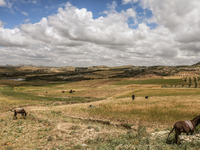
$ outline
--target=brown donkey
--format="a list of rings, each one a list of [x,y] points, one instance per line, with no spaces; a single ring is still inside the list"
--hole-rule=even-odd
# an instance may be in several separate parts
[[[191,131],[191,135],[192,135],[196,127],[200,122],[200,116],[195,117],[193,120],[183,121],[178,121],[174,124],[173,128],[168,135],[168,139],[167,137],[168,140],[169,136],[173,131],[175,128],[175,135],[176,143],[179,144],[180,144],[179,139],[178,141],[178,137],[183,131],[183,133],[187,133],[187,136]]]
[[[16,119],[17,118],[17,114],[21,114],[23,118],[25,116],[26,117],[28,113],[29,112],[27,112],[22,108],[16,108],[13,110],[11,109],[10,111],[14,111],[14,113],[13,120],[15,118]]]

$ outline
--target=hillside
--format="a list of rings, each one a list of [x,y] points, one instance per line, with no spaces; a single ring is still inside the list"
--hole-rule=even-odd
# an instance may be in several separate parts
[[[187,66],[152,66],[148,67],[142,66],[130,66],[132,65],[113,67],[102,66],[80,67],[67,66],[65,67],[48,67],[44,66],[22,65],[16,65],[18,66],[10,65],[0,66],[0,79],[11,78],[20,78],[28,80],[34,80],[38,79],[42,80],[59,81],[75,81],[95,79],[119,78],[139,77],[140,75],[144,77],[161,76],[185,77],[196,76],[200,76],[200,63],[198,63],[193,65]]]

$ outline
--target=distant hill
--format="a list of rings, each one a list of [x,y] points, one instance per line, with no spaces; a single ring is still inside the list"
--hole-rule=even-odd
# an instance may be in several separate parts
[[[75,68],[79,69],[77,68],[81,69],[82,68],[91,70],[94,69],[94,70],[101,69],[115,69],[128,68],[132,68],[137,67],[132,65],[117,66],[113,67],[105,66],[102,65],[101,67],[101,65],[97,66],[81,67],[77,67],[69,66],[60,67],[44,66],[40,65],[22,64],[16,65],[8,64],[6,65],[0,65],[0,67],[13,67],[11,68],[18,67],[24,67],[29,68],[33,67],[38,68],[67,68],[65,69],[70,68]],[[183,67],[196,66],[200,66],[200,62],[197,63],[192,65],[176,66],[169,66],[172,67]],[[148,66],[151,67],[170,67],[168,66]],[[143,68],[147,66],[136,66],[139,67],[143,67]]]
[[[53,67],[43,66],[25,65],[24,64],[18,65],[13,65],[7,64],[9,65],[0,66],[0,79],[3,78],[21,78],[29,80],[40,80],[63,81],[75,81],[86,80],[97,79],[120,78],[136,78],[141,76],[146,77],[150,77],[157,76],[162,77],[167,76],[183,78],[186,77],[200,77],[200,62],[193,65],[177,66],[148,66],[150,67],[142,66],[135,66],[131,65],[111,67],[105,66],[101,66],[79,67],[68,66],[62,67]]]
[[[200,66],[200,62],[197,63],[191,66]]]
[[[45,66],[39,66],[28,64],[30,65],[22,64],[16,65],[8,64],[6,65],[0,65],[0,67],[13,67],[11,68],[18,67],[27,67],[25,68],[32,67],[47,67]]]

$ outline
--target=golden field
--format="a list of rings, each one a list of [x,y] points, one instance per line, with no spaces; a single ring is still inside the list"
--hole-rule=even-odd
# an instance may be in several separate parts
[[[171,128],[174,123],[179,120],[189,120],[200,114],[199,110],[200,94],[200,88],[184,88],[174,87],[162,88],[162,85],[167,83],[181,85],[185,83],[180,79],[164,79],[160,78],[147,78],[140,80],[140,78],[125,78],[103,79],[97,79],[84,81],[70,82],[30,81],[22,81],[0,80],[0,131],[1,135],[0,140],[0,149],[80,149],[117,149],[121,143],[124,150],[122,137],[130,130],[133,134],[138,135],[140,127],[145,127],[145,133],[141,136],[148,137],[150,133],[157,131],[166,131]],[[18,119],[13,120],[13,113],[9,110],[16,107],[22,107],[28,111],[28,115],[24,120],[19,114]],[[142,149],[141,140],[138,136],[133,136],[136,138],[128,139],[133,142],[128,143],[129,150],[135,148]],[[166,135],[160,144],[164,144],[166,148],[180,149],[183,147],[177,147],[172,144],[167,144],[163,141],[166,140]],[[108,146],[113,139],[118,140],[119,144]],[[131,97],[133,93],[136,96],[134,101]],[[128,129],[122,125],[127,124],[130,128]],[[74,93],[68,93],[71,89],[75,91]],[[156,139],[151,141],[155,145]],[[146,100],[145,96],[150,96]],[[149,146],[148,141],[145,146]],[[194,149],[199,147],[194,145]],[[111,74],[111,72],[102,72],[107,73]],[[103,144],[105,147],[99,146]]]

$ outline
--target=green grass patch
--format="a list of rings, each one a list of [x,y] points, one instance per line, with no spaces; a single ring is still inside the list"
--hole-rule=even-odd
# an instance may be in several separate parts
[[[109,136],[109,134],[106,138],[102,137],[98,137],[94,139],[90,139],[90,143],[92,143],[94,144],[94,148],[92,149],[101,150],[147,150],[176,150],[183,150],[188,149],[195,150],[199,148],[200,144],[200,142],[193,142],[195,141],[190,142],[186,142],[181,144],[182,145],[177,145],[175,144],[173,139],[167,140],[167,135],[165,134],[164,136],[156,138],[150,138],[150,137],[146,132],[146,128],[142,126],[137,128],[137,133],[129,132],[125,133],[127,134],[122,134],[115,137],[113,136]]]
[[[70,101],[77,102],[81,102],[94,101],[101,100],[97,98],[85,97],[76,97],[60,98],[54,97],[40,96],[34,95],[30,93],[25,93],[17,91],[15,91],[13,87],[0,87],[0,91],[3,95],[15,98],[16,99],[30,100],[45,101],[63,101],[72,102]]]
[[[124,81],[122,81],[114,84],[117,85],[123,85],[138,84],[153,84],[157,85],[170,84],[185,84],[185,82],[181,79],[151,79],[147,80],[140,80],[142,81],[138,80]]]

